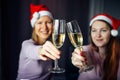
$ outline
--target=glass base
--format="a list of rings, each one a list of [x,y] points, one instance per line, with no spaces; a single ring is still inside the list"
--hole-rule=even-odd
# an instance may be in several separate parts
[[[88,66],[86,65],[82,67],[79,72],[86,72],[94,68],[94,66],[90,65],[92,66]]]
[[[84,71],[88,71],[94,68],[93,67],[92,65],[90,66],[86,66],[84,69]]]
[[[53,73],[64,73],[65,71],[65,69],[61,68],[54,68],[50,69],[50,72]]]

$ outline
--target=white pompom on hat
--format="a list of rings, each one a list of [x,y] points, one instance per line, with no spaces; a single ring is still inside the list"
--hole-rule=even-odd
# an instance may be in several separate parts
[[[111,31],[111,35],[114,37],[118,36],[118,30],[117,30],[120,25],[120,20],[118,20],[109,15],[105,13],[103,14],[99,14],[93,17],[91,21],[90,22],[89,26],[93,26],[91,25],[95,22],[94,21],[98,20],[102,20],[105,21],[110,24],[113,28]]]
[[[31,13],[30,18],[31,26],[34,27],[34,25],[38,18],[39,18],[43,16],[49,16],[52,20],[53,18],[53,17],[47,6],[43,4],[38,5],[30,4],[30,11]]]

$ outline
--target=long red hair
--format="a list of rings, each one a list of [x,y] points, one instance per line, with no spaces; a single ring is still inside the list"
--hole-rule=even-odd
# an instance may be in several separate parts
[[[117,74],[119,65],[120,57],[120,52],[119,48],[120,50],[120,45],[119,41],[116,37],[112,37],[108,46],[107,51],[108,53],[104,62],[103,69],[104,73],[103,80],[117,80]]]

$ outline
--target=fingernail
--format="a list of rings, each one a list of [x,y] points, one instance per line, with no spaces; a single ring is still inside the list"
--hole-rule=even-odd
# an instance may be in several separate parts
[[[87,61],[87,58],[84,58],[84,61]]]
[[[60,56],[56,57],[59,59],[60,59]]]
[[[83,56],[83,54],[84,53],[80,52],[80,55]]]

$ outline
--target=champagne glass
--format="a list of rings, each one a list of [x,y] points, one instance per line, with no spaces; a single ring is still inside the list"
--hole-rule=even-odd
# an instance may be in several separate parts
[[[83,44],[83,38],[82,33],[77,21],[75,20],[73,20],[67,23],[67,30],[69,38],[70,39],[73,46],[79,48],[81,51],[82,49],[82,47],[81,47]]]
[[[58,49],[61,48],[65,40],[65,33],[66,21],[61,19],[55,19],[54,22],[54,26],[52,35],[52,39],[53,43]],[[65,69],[59,67],[58,64],[58,60],[55,60],[54,63],[54,68],[52,68],[51,73],[61,73],[65,72]]]
[[[85,57],[87,58],[87,64],[84,62],[83,63],[83,68],[82,66],[81,71],[85,71],[89,70],[93,68],[93,66],[87,65],[90,64],[91,64],[90,57],[89,58],[88,54],[86,54],[85,50],[84,52],[82,48],[83,42],[83,38],[81,30],[79,24],[78,26],[78,22],[75,20],[73,20],[67,23],[67,30],[69,38],[73,46],[80,49]]]

